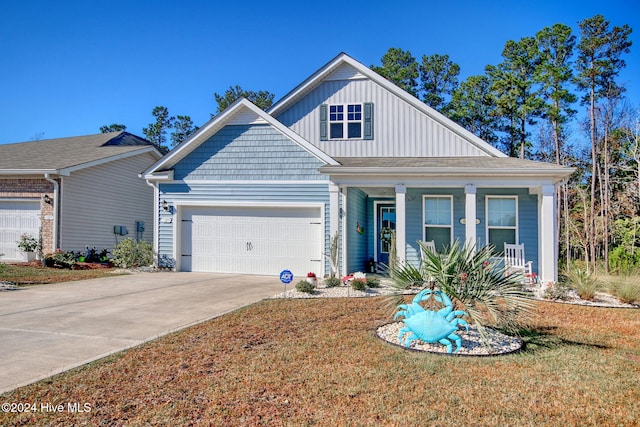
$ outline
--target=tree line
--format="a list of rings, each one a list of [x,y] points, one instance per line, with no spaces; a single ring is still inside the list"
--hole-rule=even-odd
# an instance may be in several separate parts
[[[471,76],[460,82],[460,67],[446,54],[423,55],[420,62],[408,50],[392,47],[382,56],[381,63],[370,68],[510,156],[576,167],[577,171],[560,189],[558,200],[558,237],[562,261],[583,260],[588,270],[595,268],[597,261],[603,261],[606,268],[626,269],[640,266],[640,112],[632,110],[625,96],[626,89],[618,74],[626,65],[624,57],[630,51],[632,30],[628,25],[614,26],[600,14],[578,22],[578,35],[568,25],[556,24],[542,29],[535,34],[505,43],[500,64],[486,66],[484,74]],[[180,143],[196,130],[189,116],[170,116],[167,107],[159,106],[151,111],[155,121],[143,130],[144,136],[164,151]],[[235,85],[222,94],[214,93],[218,114],[240,97],[245,97],[264,110],[272,106],[274,95],[267,91],[249,91]],[[100,128],[103,132],[127,129],[123,124],[114,124]],[[577,108],[582,108],[585,114],[579,117]]]
[[[194,124],[190,116],[186,115],[181,115],[171,116],[167,107],[163,106],[155,106],[151,113],[155,120],[142,130],[145,138],[151,142],[163,153],[165,153],[182,142],[198,129]],[[256,92],[243,89],[237,85],[229,88],[222,94],[214,93],[214,98],[218,106],[215,114],[211,114],[212,117],[221,112],[238,99],[245,98],[264,110],[268,109],[273,103],[274,95],[267,91],[262,91]],[[100,126],[100,133],[123,131],[127,129],[126,125],[119,123],[115,123],[108,125]]]
[[[446,54],[423,55],[419,63],[408,50],[390,48],[381,59],[381,65],[371,65],[372,69],[510,156],[577,167],[577,172],[559,191],[558,221],[561,258],[567,263],[575,259],[584,260],[587,270],[594,270],[598,261],[604,261],[604,268],[625,269],[640,267],[639,234],[640,173],[639,156],[639,111],[633,111],[625,97],[626,88],[619,78],[620,71],[626,66],[624,55],[630,52],[632,30],[628,25],[614,26],[600,14],[578,22],[578,35],[568,25],[558,24],[542,29],[535,34],[505,43],[500,64],[486,66],[484,74],[471,76],[460,83],[460,67]],[[577,108],[583,108],[585,119],[578,118]]]

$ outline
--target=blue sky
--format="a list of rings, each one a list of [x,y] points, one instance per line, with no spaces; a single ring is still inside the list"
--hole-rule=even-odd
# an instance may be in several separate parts
[[[499,64],[505,41],[533,35],[542,28],[558,23],[569,25],[577,32],[577,22],[600,13],[614,25],[629,24],[634,30],[632,52],[626,56],[627,68],[621,75],[633,105],[640,106],[640,6],[636,0],[591,0],[481,1],[463,0],[442,2],[415,0],[399,2],[367,0],[309,2],[303,1],[162,1],[113,0],[107,1],[52,1],[25,0],[5,2],[0,9],[0,44],[2,63],[0,70],[0,144],[98,133],[100,125],[124,123],[130,132],[143,136],[142,129],[152,122],[151,110],[158,105],[165,105],[172,115],[190,115],[198,127],[206,122],[217,107],[213,95],[237,84],[249,90],[268,90],[280,98],[343,50],[365,65],[379,64],[383,54],[392,46],[408,50],[419,60],[425,54],[446,54],[461,67],[461,80],[471,75],[483,73],[487,64]]]

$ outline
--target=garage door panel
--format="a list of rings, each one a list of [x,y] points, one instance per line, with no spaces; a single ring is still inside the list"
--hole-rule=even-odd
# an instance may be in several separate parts
[[[24,254],[17,248],[17,242],[24,233],[29,234],[34,237],[39,236],[40,220],[40,201],[28,200],[13,200],[11,201],[0,201],[0,254],[4,254],[2,260],[20,261],[24,259]]]
[[[284,269],[290,269],[297,275],[305,274],[310,271],[321,273],[321,245],[322,239],[321,212],[320,208],[213,207],[207,208],[195,208],[185,208],[182,239],[183,250],[191,249],[190,256],[183,256],[182,270],[258,274],[277,274]]]

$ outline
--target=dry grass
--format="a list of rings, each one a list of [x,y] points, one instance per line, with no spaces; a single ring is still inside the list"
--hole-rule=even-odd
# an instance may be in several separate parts
[[[83,264],[81,269],[76,269],[72,270],[68,269],[52,268],[41,266],[39,262],[31,262],[33,263],[13,264],[7,264],[0,266],[0,281],[4,281],[12,283],[19,286],[24,285],[46,284],[89,279],[110,276],[114,275],[114,268],[106,268],[98,264],[93,265],[89,264]]]
[[[0,402],[90,403],[90,413],[0,413],[0,425],[276,425],[436,425],[529,426],[554,425],[635,426],[640,418],[640,310],[606,309],[538,302],[538,314],[524,336],[528,344],[525,351],[514,355],[486,358],[465,358],[410,352],[375,339],[374,329],[390,319],[381,299],[318,299],[314,300],[268,300],[51,379],[2,395]]]

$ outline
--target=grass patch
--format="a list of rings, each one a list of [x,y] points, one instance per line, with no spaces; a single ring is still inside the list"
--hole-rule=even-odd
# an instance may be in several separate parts
[[[5,264],[0,270],[0,281],[4,281],[12,283],[19,286],[28,285],[34,285],[55,283],[105,277],[114,275],[114,268],[103,268],[76,270],[42,267],[33,263],[28,265],[10,264]]]
[[[537,302],[537,314],[522,335],[527,344],[526,350],[514,355],[486,358],[466,358],[410,352],[376,339],[374,329],[391,319],[384,298],[348,299],[291,299],[267,300],[81,368],[3,395],[0,402],[77,402],[91,404],[90,413],[0,413],[0,425],[404,425],[532,425],[634,425],[640,417],[638,380],[640,376],[640,310],[619,310]]]

